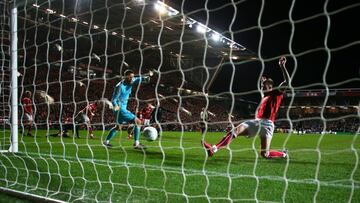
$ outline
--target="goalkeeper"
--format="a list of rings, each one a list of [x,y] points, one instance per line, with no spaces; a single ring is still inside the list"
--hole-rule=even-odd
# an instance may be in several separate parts
[[[124,79],[118,83],[115,87],[112,97],[113,112],[115,116],[115,118],[117,125],[111,129],[106,139],[103,144],[107,147],[112,147],[110,140],[116,135],[117,131],[121,130],[121,124],[135,122],[134,135],[134,143],[133,145],[135,149],[145,149],[146,147],[139,142],[140,134],[140,126],[143,122],[127,109],[128,100],[130,95],[132,91],[132,86],[141,83],[150,83],[150,78],[153,74],[150,70],[148,76],[140,77],[135,77],[134,72],[130,70],[126,70],[124,73]]]
[[[284,151],[270,150],[270,147],[274,129],[274,123],[277,111],[278,111],[282,101],[284,92],[288,87],[290,83],[290,77],[285,67],[286,61],[286,57],[281,57],[279,60],[279,64],[285,80],[277,89],[273,89],[273,83],[272,79],[268,78],[262,78],[262,100],[256,114],[256,119],[246,121],[242,123],[226,134],[217,144],[213,145],[209,144],[204,141],[202,141],[203,146],[207,152],[210,157],[220,149],[226,147],[232,140],[238,136],[245,136],[250,137],[254,136],[258,133],[261,143],[261,150],[260,154],[265,158],[275,158],[284,157],[282,158],[288,157],[287,150]]]

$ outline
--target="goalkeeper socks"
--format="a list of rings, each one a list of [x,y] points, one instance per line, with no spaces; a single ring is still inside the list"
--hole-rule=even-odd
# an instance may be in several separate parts
[[[111,129],[106,139],[107,140],[111,140],[116,134],[117,132],[116,127],[117,129],[116,125],[115,127]]]
[[[140,127],[136,125],[135,127],[134,125],[134,139],[135,143],[137,141],[139,141],[140,135]]]
[[[267,158],[274,158],[285,157],[285,153],[280,151],[272,150],[270,150],[268,154]]]
[[[216,145],[215,145],[217,149],[224,147],[230,143],[233,137],[233,136],[232,132],[227,133]]]

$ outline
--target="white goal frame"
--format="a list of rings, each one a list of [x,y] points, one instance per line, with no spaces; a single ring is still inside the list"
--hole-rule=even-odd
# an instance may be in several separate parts
[[[17,29],[17,21],[18,13],[17,8],[15,2],[12,6],[11,11],[11,17],[10,15],[11,21],[10,26],[11,30],[10,35],[11,51],[11,58],[10,62],[11,72],[11,81],[10,85],[11,103],[11,133],[10,146],[8,150],[1,150],[0,152],[6,152],[17,153],[18,151],[18,80],[17,76],[18,72],[18,50],[17,46],[18,42]]]

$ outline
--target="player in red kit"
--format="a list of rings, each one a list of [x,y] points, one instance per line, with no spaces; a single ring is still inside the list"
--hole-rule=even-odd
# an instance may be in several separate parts
[[[279,65],[282,71],[285,81],[280,84],[278,88],[273,89],[273,80],[269,78],[262,77],[262,86],[262,99],[259,107],[257,111],[255,119],[246,121],[240,124],[232,130],[225,135],[217,144],[213,145],[209,144],[202,140],[203,147],[207,150],[208,156],[211,156],[215,153],[220,149],[226,147],[232,140],[238,136],[243,136],[252,137],[258,134],[260,138],[261,142],[261,155],[265,158],[270,158],[287,157],[287,151],[282,151],[270,150],[270,147],[274,129],[274,124],[275,118],[281,104],[283,97],[284,92],[290,83],[290,77],[285,67],[286,61],[286,57],[281,57],[279,60]]]
[[[152,116],[153,109],[156,108],[150,103],[148,103],[146,107],[142,109],[141,113],[143,121],[144,121],[143,124],[145,127],[150,125],[150,121]]]
[[[147,106],[142,109],[142,110],[137,112],[137,116],[143,123],[142,129],[150,125],[150,121],[152,117],[152,113],[154,108],[155,108],[151,103],[147,103]],[[129,125],[128,130],[128,139],[131,139],[134,131],[134,125]]]
[[[79,124],[83,124],[86,125],[90,138],[94,138],[93,131],[91,124],[92,119],[95,114],[97,107],[97,103],[90,103],[84,108],[76,115],[76,120]],[[79,139],[79,136],[78,129],[76,129],[76,135]],[[78,128],[79,127],[78,124],[76,128]]]
[[[30,99],[32,95],[31,91],[25,91],[25,94],[21,101],[24,111],[25,122],[25,126],[26,126],[28,130],[27,134],[28,136],[32,136],[31,132],[32,130],[32,126],[34,121],[33,114],[32,104],[32,100]]]

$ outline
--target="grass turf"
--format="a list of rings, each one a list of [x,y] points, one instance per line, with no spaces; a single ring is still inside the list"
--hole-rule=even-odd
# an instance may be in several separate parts
[[[83,137],[79,139],[72,138],[46,137],[47,131],[38,130],[35,137],[25,137],[20,139],[19,148],[20,153],[15,154],[7,153],[0,153],[0,186],[71,202],[122,202],[126,201],[133,202],[230,202],[230,200],[248,202],[260,201],[283,202],[308,202],[312,201],[321,202],[360,202],[360,187],[359,156],[360,142],[355,135],[297,135],[275,134],[272,143],[272,149],[288,148],[290,156],[289,160],[283,159],[264,160],[259,154],[259,138],[237,138],[231,143],[230,148],[219,151],[214,157],[208,158],[200,144],[201,134],[193,132],[164,132],[160,140],[152,142],[141,141],[149,147],[145,152],[132,149],[132,141],[127,139],[127,135],[124,131],[116,136],[111,142],[114,147],[108,150],[102,146],[101,141],[106,137],[107,132],[95,131],[96,138],[91,140]],[[208,133],[205,138],[209,142],[214,143],[220,139],[223,133]]]

